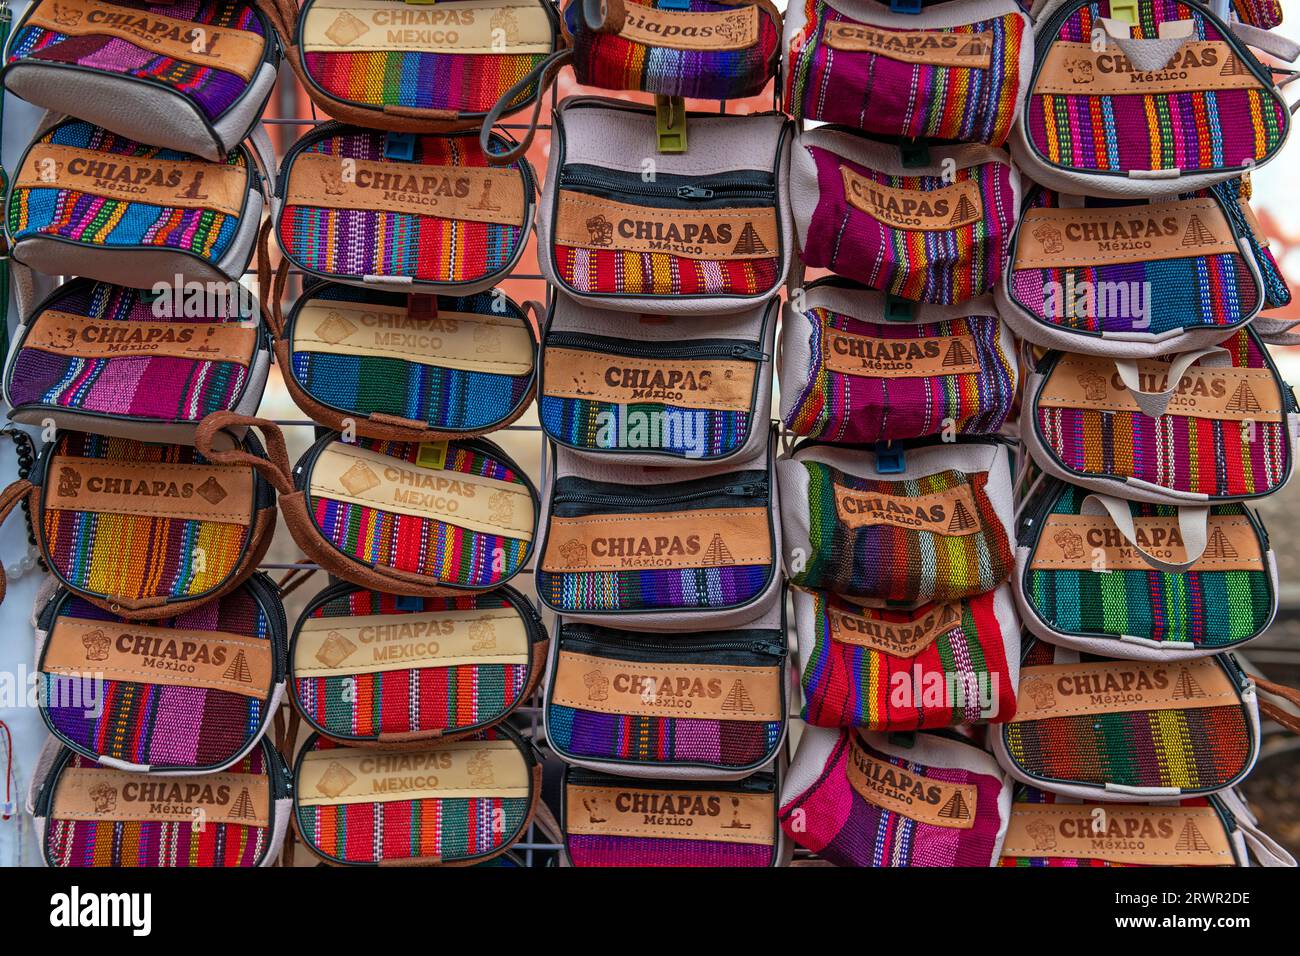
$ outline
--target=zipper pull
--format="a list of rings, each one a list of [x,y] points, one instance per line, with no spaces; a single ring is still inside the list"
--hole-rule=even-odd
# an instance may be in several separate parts
[[[683,185],[678,188],[676,196],[680,199],[711,199],[714,195],[714,190],[704,187],[690,185]]]
[[[752,496],[760,490],[760,486],[753,484],[746,484],[742,485],[729,485],[724,488],[723,492],[729,495],[738,496]]]
[[[745,344],[733,346],[731,350],[732,357],[752,360],[761,362],[769,360],[769,356],[758,348],[752,345]]]
[[[771,656],[778,657],[784,654],[785,649],[775,643],[760,641],[755,641],[751,643],[750,648],[753,653],[759,653]]]

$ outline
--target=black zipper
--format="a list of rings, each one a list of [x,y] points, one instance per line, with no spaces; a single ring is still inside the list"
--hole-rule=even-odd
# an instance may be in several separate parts
[[[750,629],[719,633],[715,635],[684,636],[663,640],[660,635],[632,633],[589,625],[572,623],[559,626],[558,640],[562,650],[581,647],[594,652],[594,656],[620,660],[633,660],[647,662],[685,662],[691,655],[723,655],[729,660],[758,657],[774,659],[771,666],[778,666],[788,652],[781,640],[781,632],[776,630]],[[728,633],[745,636],[726,637]]]
[[[627,339],[619,339],[580,332],[553,332],[548,334],[546,344],[635,358],[731,358],[759,362],[769,361],[770,357],[755,343],[717,339],[706,339],[670,342],[649,342]]]
[[[763,480],[745,484],[730,484],[720,487],[680,493],[667,496],[654,496],[653,504],[656,510],[665,510],[666,506],[682,504],[719,497],[752,497],[767,491],[767,481]],[[588,493],[574,492],[557,494],[552,497],[552,506],[573,505],[607,508],[613,513],[628,511],[635,512],[642,509],[642,504],[628,500],[628,493]]]
[[[600,194],[610,199],[629,198],[636,200],[659,199],[664,208],[708,208],[723,207],[747,200],[775,203],[776,187],[770,175],[755,171],[703,176],[661,173],[649,182],[636,173],[618,173],[585,164],[569,164],[560,169],[559,187]]]
[[[570,765],[565,768],[564,785],[595,787],[624,788],[641,790],[690,791],[701,790],[743,793],[776,794],[777,775],[768,771],[759,771],[737,781],[679,781],[651,778],[629,778],[600,772],[577,766]]]

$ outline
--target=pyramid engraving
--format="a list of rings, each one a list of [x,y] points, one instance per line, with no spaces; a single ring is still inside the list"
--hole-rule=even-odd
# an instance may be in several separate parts
[[[229,813],[230,816],[237,819],[256,819],[256,812],[251,797],[247,788],[242,788],[239,795],[232,804]]]
[[[1205,226],[1199,216],[1193,215],[1188,224],[1181,242],[1182,247],[1190,247],[1213,244],[1213,236],[1209,229]]]
[[[1206,693],[1192,676],[1189,670],[1185,667],[1181,669],[1179,678],[1177,682],[1174,696],[1178,698],[1187,699],[1206,697]]]
[[[1244,65],[1238,57],[1229,53],[1219,72],[1219,76],[1233,76],[1246,75],[1248,71]]]
[[[741,680],[737,679],[733,683],[722,705],[722,710],[726,712],[739,713],[753,713],[755,707]]]
[[[252,676],[244,653],[241,649],[224,672],[223,677],[227,680],[242,682],[251,682]]]
[[[1247,382],[1243,381],[1238,385],[1226,406],[1226,410],[1234,413],[1248,415],[1258,413],[1263,409]]]
[[[959,500],[955,505],[953,515],[947,528],[947,534],[956,534],[976,527],[977,523],[963,503]]]
[[[765,254],[769,251],[754,228],[751,222],[747,222],[736,244],[732,250],[733,254],[755,256]]]
[[[954,340],[947,349],[941,365],[946,368],[969,365],[974,362],[974,357],[970,351],[960,340]]]
[[[709,566],[734,565],[735,560],[719,534],[715,533],[705,555],[705,561]]]
[[[969,221],[978,217],[979,213],[975,206],[971,201],[968,195],[963,194],[960,199],[954,212],[950,220],[949,225],[956,226]]]
[[[1189,820],[1185,824],[1176,843],[1176,849],[1183,851],[1208,851],[1211,847],[1193,821]]]
[[[1221,528],[1215,528],[1204,553],[1205,558],[1222,559],[1235,559],[1240,556]]]
[[[938,812],[939,816],[946,819],[963,820],[970,818],[970,812],[960,791],[956,791],[945,803]]]

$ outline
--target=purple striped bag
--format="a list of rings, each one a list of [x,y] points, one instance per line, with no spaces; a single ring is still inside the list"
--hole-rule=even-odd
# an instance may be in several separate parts
[[[954,731],[884,735],[851,729],[837,730],[809,726],[804,731],[782,790],[780,820],[788,838],[834,865],[860,867],[964,866],[985,867],[996,865],[1011,813],[1011,782],[988,753]]]

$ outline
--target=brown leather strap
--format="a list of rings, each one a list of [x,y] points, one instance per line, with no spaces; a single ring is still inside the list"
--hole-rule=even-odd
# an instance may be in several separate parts
[[[484,118],[480,136],[480,146],[492,165],[507,165],[520,159],[528,150],[539,124],[543,102],[546,93],[559,71],[572,61],[573,53],[571,49],[562,49],[550,55],[512,87],[504,93]],[[536,83],[537,87],[533,110],[524,133],[515,146],[503,153],[494,152],[491,145],[492,132],[515,100]]]
[[[277,751],[288,759],[292,758],[301,724],[300,716],[295,708],[287,704],[278,710],[273,719],[273,742]]]
[[[1300,707],[1300,690],[1278,683],[1256,675],[1251,676],[1258,689],[1282,698],[1299,707]]]
[[[274,422],[253,416],[243,415],[228,411],[217,411],[206,416],[197,426],[195,434],[195,447],[206,458],[215,463],[251,466],[268,480],[280,494],[293,494],[292,468],[282,430]],[[218,450],[212,444],[217,432],[237,426],[256,427],[262,432],[268,457],[262,458],[241,448]]]
[[[296,22],[299,10],[295,0],[256,0],[256,5],[270,22],[272,27],[280,36],[286,46],[291,41],[296,28]]]
[[[282,255],[274,271],[271,266],[270,239],[272,220],[268,217],[259,230],[257,264],[257,276],[259,292],[259,299],[263,317],[274,336],[278,339],[283,338],[284,320],[282,307],[290,268],[287,258]]]
[[[28,480],[23,478],[14,481],[0,492],[0,525],[4,522],[13,509],[23,497],[31,493],[35,486]],[[1,562],[0,564],[0,602],[3,602],[7,589],[7,579]]]
[[[1300,718],[1271,701],[1260,700],[1258,704],[1261,714],[1274,721],[1293,734],[1300,735]]]
[[[535,300],[525,300],[522,305],[526,313],[530,314],[532,317],[539,336],[544,325],[546,311],[544,304]]]
[[[281,599],[287,596],[312,577],[318,568],[308,566],[314,563],[307,559],[296,562],[298,566],[286,572],[277,584]]]
[[[622,30],[626,19],[626,11],[623,0],[579,0],[582,4],[581,13],[586,26],[592,31],[607,33],[617,33]]]

